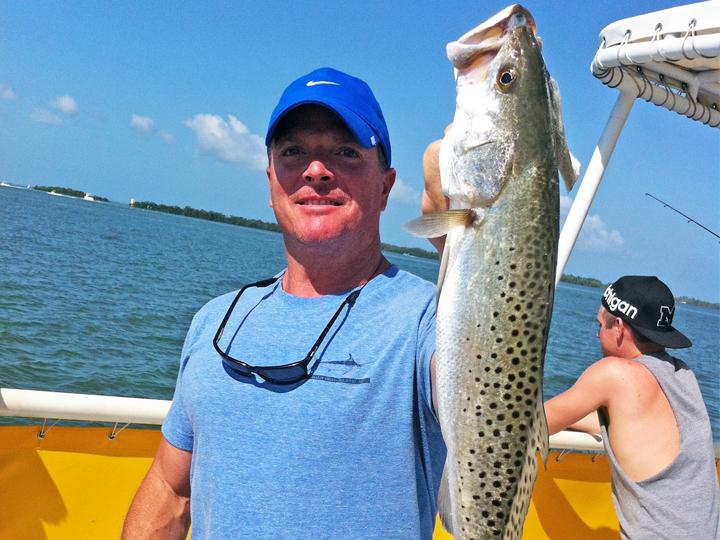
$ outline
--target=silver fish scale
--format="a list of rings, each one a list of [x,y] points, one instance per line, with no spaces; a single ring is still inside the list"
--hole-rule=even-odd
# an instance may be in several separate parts
[[[503,194],[490,209],[480,227],[451,231],[446,245],[449,261],[438,308],[437,367],[438,404],[442,426],[453,462],[448,462],[450,496],[457,511],[453,528],[457,538],[520,538],[536,474],[535,439],[539,428],[538,406],[541,402],[543,361],[552,303],[558,224],[558,199],[557,180],[548,167],[526,170],[523,178],[510,178]]]

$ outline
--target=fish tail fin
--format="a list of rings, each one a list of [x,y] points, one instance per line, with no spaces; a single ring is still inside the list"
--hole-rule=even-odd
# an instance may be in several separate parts
[[[473,224],[477,214],[473,209],[455,209],[432,213],[419,217],[404,224],[403,227],[407,232],[416,236],[428,238],[436,238],[447,234],[452,228],[462,226],[466,227]]]
[[[443,470],[438,497],[438,511],[441,523],[443,527],[450,535],[454,535],[453,530],[453,522],[452,507],[450,498],[448,478],[448,469],[447,462]]]

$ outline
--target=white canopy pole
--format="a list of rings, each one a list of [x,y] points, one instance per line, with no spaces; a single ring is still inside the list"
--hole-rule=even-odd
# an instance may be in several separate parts
[[[556,285],[558,284],[598,188],[616,144],[618,138],[636,98],[636,93],[621,91],[594,152],[560,234],[556,275]]]

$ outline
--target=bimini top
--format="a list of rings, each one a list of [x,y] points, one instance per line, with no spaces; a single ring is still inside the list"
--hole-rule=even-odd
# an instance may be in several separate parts
[[[625,92],[633,93],[638,97],[713,127],[720,127],[720,9],[720,1],[714,0],[664,10],[621,20],[607,26],[600,34],[600,46],[591,65],[592,74],[605,84]]]

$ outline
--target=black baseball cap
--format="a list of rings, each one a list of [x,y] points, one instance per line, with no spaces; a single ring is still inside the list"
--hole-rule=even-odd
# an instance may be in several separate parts
[[[692,345],[691,341],[684,335],[672,326],[672,322],[675,308],[674,296],[666,284],[654,276],[623,276],[606,288],[603,294],[602,305],[612,315],[620,318],[630,326],[632,330],[655,343],[667,348],[686,348]]]

